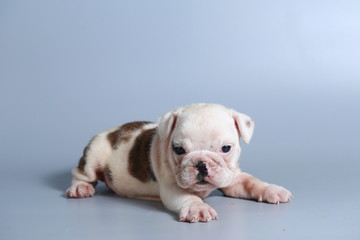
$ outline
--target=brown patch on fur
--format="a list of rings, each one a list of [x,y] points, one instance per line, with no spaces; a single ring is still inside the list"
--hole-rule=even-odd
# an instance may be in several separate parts
[[[144,126],[145,125],[150,124],[153,122],[145,121],[135,121],[137,122],[133,122],[127,123],[121,126],[121,128],[123,131],[132,132]]]
[[[134,144],[129,154],[129,158],[128,169],[129,173],[134,177],[143,182],[147,182],[151,180],[156,181],[156,179],[150,164],[150,153],[151,143],[154,135],[156,131],[156,128],[146,130],[139,135],[136,139]]]
[[[78,166],[79,170],[83,172],[86,164],[86,156],[85,152],[87,152],[87,148],[85,148],[84,151],[84,153],[82,157],[80,158]]]
[[[112,132],[108,134],[107,138],[111,145],[113,149],[116,149],[119,141],[120,135],[121,133],[120,128],[120,126],[117,130]]]
[[[152,122],[142,121],[137,121],[139,122],[135,122],[127,123],[121,126],[116,130],[108,134],[107,138],[111,145],[113,149],[117,149],[118,146],[120,142],[125,142],[129,141],[131,137],[133,132],[137,130],[147,124],[149,124]]]
[[[86,163],[87,154],[93,141],[95,138],[96,137],[92,138],[86,147],[84,148],[82,157],[81,157],[79,161],[78,168],[80,171],[84,172],[85,167]]]
[[[100,168],[100,166],[96,171],[96,181],[90,183],[95,187],[97,184],[97,179],[98,180],[102,181],[111,189],[111,187],[113,180],[112,173],[108,165],[107,164],[104,168]]]
[[[160,170],[162,166],[161,163],[161,150],[162,146],[161,146],[159,134],[156,134],[153,141],[154,146],[153,147],[153,157],[154,157],[153,161],[155,161],[155,167],[159,170]]]
[[[100,169],[96,170],[96,179],[101,181],[105,181],[104,169],[103,171],[103,169]]]
[[[103,171],[104,175],[105,182],[109,182],[111,183],[113,182],[113,178],[111,170],[110,170],[109,166],[106,166]]]
[[[252,121],[247,121],[246,123],[247,127],[249,127],[250,128],[252,124]]]

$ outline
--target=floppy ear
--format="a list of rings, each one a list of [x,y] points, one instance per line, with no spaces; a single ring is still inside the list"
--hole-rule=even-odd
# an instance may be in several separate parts
[[[233,117],[235,121],[235,125],[238,131],[239,135],[243,140],[247,145],[250,141],[253,135],[255,124],[253,120],[248,116],[242,113],[239,113],[235,111],[233,113]]]
[[[172,111],[166,113],[159,118],[158,123],[158,130],[160,138],[163,142],[168,136],[170,136],[176,125],[177,120],[177,116],[180,110],[180,109]]]

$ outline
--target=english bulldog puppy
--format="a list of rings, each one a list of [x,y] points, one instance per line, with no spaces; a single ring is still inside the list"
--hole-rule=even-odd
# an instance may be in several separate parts
[[[111,190],[120,195],[131,198],[145,199],[162,201],[165,206],[179,215],[179,221],[190,222],[207,222],[218,218],[216,211],[202,200],[217,188],[229,197],[251,199],[276,204],[290,201],[291,193],[282,187],[264,182],[240,170],[238,163],[241,150],[239,143],[241,137],[246,144],[251,140],[254,130],[255,123],[249,116],[215,104],[194,104],[165,113],[157,123],[145,122],[134,122],[110,129],[95,136],[86,147],[77,167],[72,170],[73,177],[72,184],[65,194],[70,198],[82,198],[92,196],[95,192],[95,186],[98,180],[104,181]]]

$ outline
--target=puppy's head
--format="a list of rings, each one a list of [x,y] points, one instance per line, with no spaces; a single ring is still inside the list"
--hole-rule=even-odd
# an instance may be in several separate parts
[[[252,136],[254,128],[254,122],[246,115],[224,107],[220,105],[210,104],[196,104],[181,108],[164,114],[160,119],[158,125],[158,130],[162,144],[166,144],[167,154],[167,159],[170,163],[172,169],[168,169],[175,175],[176,183],[182,188],[197,191],[211,190],[228,186],[232,182],[236,168],[238,167],[237,162],[241,151],[239,143],[240,136],[247,144]]]

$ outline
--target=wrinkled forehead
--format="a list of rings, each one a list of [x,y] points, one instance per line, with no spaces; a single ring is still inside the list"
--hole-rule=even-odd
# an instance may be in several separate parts
[[[219,111],[209,111],[205,112],[199,112],[188,114],[184,114],[179,116],[174,133],[173,140],[177,141],[188,140],[199,142],[219,142],[219,144],[225,141],[236,141],[238,137],[235,125],[234,120],[231,115],[227,112]]]

